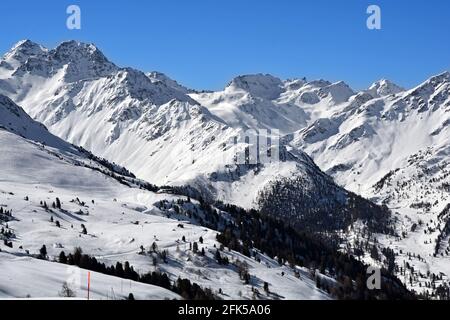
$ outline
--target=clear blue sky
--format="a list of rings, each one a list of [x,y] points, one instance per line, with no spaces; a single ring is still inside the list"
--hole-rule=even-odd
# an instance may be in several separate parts
[[[56,0],[2,1],[0,25],[0,52],[5,52],[18,40],[27,38],[51,48],[64,40],[73,39],[95,43],[109,59],[121,66],[131,66],[144,71],[158,70],[167,74],[187,86],[198,89],[218,89],[224,87],[231,78],[239,74],[256,73],[270,73],[283,78],[303,77],[345,81],[355,88],[360,90],[379,78],[388,78],[406,87],[416,85],[430,76],[450,69],[450,1],[446,0],[274,0],[155,0]],[[82,11],[82,28],[79,32],[66,29],[66,9],[69,4],[78,4]],[[376,31],[366,29],[366,10],[369,4],[378,4],[382,10],[382,30]]]

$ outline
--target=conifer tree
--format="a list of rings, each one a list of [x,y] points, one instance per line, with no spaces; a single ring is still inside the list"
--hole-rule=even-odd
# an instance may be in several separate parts
[[[40,250],[39,253],[40,251],[39,258],[42,259],[47,259],[47,249],[45,245],[43,245]]]

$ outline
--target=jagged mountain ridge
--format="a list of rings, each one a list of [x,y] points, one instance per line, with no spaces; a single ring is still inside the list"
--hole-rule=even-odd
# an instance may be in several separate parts
[[[134,69],[117,67],[104,56],[94,45],[68,41],[51,51],[29,41],[18,43],[2,60],[13,68],[0,68],[0,79],[8,85],[0,87],[0,91],[25,108],[33,118],[44,123],[50,131],[60,137],[130,169],[139,177],[158,185],[188,186],[200,193],[205,199],[218,200],[250,208],[262,203],[260,192],[283,177],[297,176],[308,182],[309,186],[298,185],[311,205],[331,208],[333,203],[339,203],[346,213],[336,218],[349,215],[346,206],[351,195],[324,176],[307,155],[299,150],[292,150],[283,144],[280,149],[281,162],[275,164],[259,165],[236,163],[236,150],[233,146],[233,140],[248,129],[260,128],[263,122],[266,128],[274,128],[275,124],[296,128],[298,120],[307,121],[306,113],[288,100],[292,90],[310,94],[323,102],[324,106],[334,102],[347,100],[354,92],[342,82],[333,84],[325,81],[305,82],[300,80],[287,82],[268,75],[243,76],[232,80],[224,94],[232,93],[237,99],[247,101],[239,109],[238,115],[249,114],[250,125],[238,125],[232,123],[209,104],[204,105],[199,97],[208,93],[192,93],[164,75],[155,72],[147,74]],[[314,209],[310,205],[307,212],[295,216],[301,221],[306,217],[314,217]],[[344,223],[325,223],[329,226],[345,226],[359,217],[353,216]],[[270,108],[268,112],[255,122],[250,119],[256,114]],[[279,117],[279,104],[268,99],[279,98],[284,111]],[[320,196],[329,195],[329,201],[319,201],[317,188],[321,188]],[[245,147],[245,142],[237,145],[242,151]],[[277,87],[267,94],[268,89]]]
[[[417,198],[430,180],[439,182],[435,189],[443,190],[443,200],[431,203],[432,239],[427,239],[423,253],[430,254],[428,242],[438,239],[445,242],[447,237],[436,216],[444,211],[446,198],[446,149],[448,138],[448,73],[441,74],[410,90],[405,90],[387,80],[376,82],[367,90],[356,92],[343,82],[331,82],[324,80],[308,81],[304,79],[282,80],[270,75],[250,75],[237,77],[221,92],[196,92],[185,88],[163,75],[156,73],[145,74],[136,70],[117,67],[106,59],[96,47],[71,41],[51,50],[26,41],[15,46],[0,62],[0,92],[22,105],[32,117],[44,123],[51,131],[61,137],[133,169],[138,175],[158,184],[190,185],[212,198],[251,207],[257,205],[261,192],[270,192],[283,177],[303,176],[313,186],[322,185],[313,180],[323,175],[310,165],[311,161],[304,151],[325,171],[346,188],[385,204],[398,211],[397,234],[411,227],[420,219],[407,217],[408,213],[420,214],[422,209],[414,200],[405,200],[392,185],[393,181],[400,187],[412,179],[417,187]],[[276,172],[271,167],[235,166],[233,154],[227,147],[230,139],[247,129],[278,129],[284,135],[282,151],[285,160]],[[414,179],[408,166],[422,151],[428,154],[426,162],[432,167],[437,160],[438,175],[428,177],[419,160],[414,170],[421,170]],[[340,195],[348,195],[345,190],[327,182],[332,194],[332,201],[341,202]],[[414,252],[414,245],[400,241],[397,250],[399,264],[404,256],[400,251],[400,246]],[[399,237],[415,243],[417,232],[408,237]],[[312,187],[307,197],[322,194]],[[432,267],[433,272],[445,270],[440,267]],[[427,267],[439,260],[427,260]],[[303,191],[304,187],[295,183],[295,187]],[[417,287],[418,280],[410,286]]]

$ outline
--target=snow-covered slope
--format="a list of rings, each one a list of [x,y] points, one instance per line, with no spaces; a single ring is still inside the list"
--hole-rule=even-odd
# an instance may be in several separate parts
[[[329,133],[314,141],[308,141],[304,138],[307,131],[316,128],[316,123],[306,130],[299,132],[295,143],[312,155],[321,168],[330,172],[342,184],[356,191],[362,185],[362,193],[366,187],[370,187],[390,171],[398,168],[407,163],[408,158],[423,149],[430,147],[438,147],[442,144],[446,144],[449,136],[447,125],[448,119],[447,111],[449,102],[449,74],[446,73],[432,78],[416,88],[400,94],[369,100],[358,107],[333,116],[322,131]]]
[[[122,300],[128,298],[129,293],[132,293],[135,299],[144,300],[180,299],[180,296],[170,291],[163,288],[134,281],[128,280],[106,275],[101,273],[75,268],[71,269],[65,265],[25,256],[5,253],[0,253],[0,267],[2,271],[0,274],[0,299],[65,299],[69,298],[76,299],[88,299],[88,272],[90,272],[90,282],[89,299],[94,300],[109,300],[113,299]],[[70,289],[73,293],[74,297],[69,297],[63,292],[62,288],[64,283],[68,283]]]
[[[45,126],[31,119],[22,108],[18,107],[15,103],[5,96],[0,95],[0,124],[2,128],[17,134],[23,137],[55,146],[63,147],[63,145],[68,145],[65,142],[49,133]]]
[[[194,92],[195,91],[185,87],[177,82],[177,81],[170,78],[166,75],[160,72],[156,71],[151,71],[153,72],[146,73],[146,74],[150,79],[153,82],[157,82],[155,83],[161,82],[165,85],[181,92],[182,93],[186,94]]]
[[[187,217],[187,212],[203,213],[197,201],[188,202],[184,197],[148,191],[141,187],[143,182],[110,170],[116,166],[108,165],[82,150],[51,135],[45,128],[29,118],[22,109],[6,98],[0,96],[0,222],[1,226],[0,263],[2,271],[0,277],[0,298],[58,298],[73,269],[66,265],[56,262],[61,251],[72,253],[75,247],[81,247],[84,253],[90,255],[108,266],[127,261],[141,274],[158,271],[168,274],[171,281],[176,281],[179,277],[188,279],[204,288],[213,288],[213,293],[225,299],[275,298],[304,299],[329,299],[328,295],[315,287],[315,283],[306,269],[293,269],[279,263],[262,253],[258,254],[260,262],[233,251],[223,251],[222,255],[228,257],[230,265],[219,265],[215,259],[216,251],[220,246],[216,239],[217,231],[202,226],[196,219]],[[162,288],[92,272],[91,277],[91,299],[123,299],[131,292],[136,299],[150,299],[180,298],[177,294]],[[72,287],[77,298],[86,298],[86,270],[79,270],[81,287]],[[252,277],[248,286],[240,279],[236,264],[245,264]],[[271,294],[258,296],[252,290],[252,286],[262,293],[264,282],[270,283]],[[43,244],[47,247],[48,261],[35,260]],[[205,249],[205,255],[195,254],[188,246],[197,240],[199,250]],[[167,252],[165,263],[157,253]],[[153,254],[152,243],[158,246]],[[60,202],[61,206],[51,204]]]

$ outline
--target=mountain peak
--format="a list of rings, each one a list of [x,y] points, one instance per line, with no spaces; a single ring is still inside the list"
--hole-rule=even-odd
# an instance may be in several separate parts
[[[379,97],[386,96],[399,93],[404,91],[404,89],[389,80],[385,79],[382,79],[376,82],[375,82],[371,85],[367,91],[370,94],[375,97]]]
[[[82,79],[95,78],[109,75],[119,69],[116,65],[109,61],[106,57],[95,45],[71,40],[62,43],[54,49],[50,51],[50,60],[52,63],[56,63],[56,69],[67,65],[65,79],[70,82],[76,81]]]
[[[60,43],[56,48],[56,50],[61,50],[67,48],[67,49],[82,50],[89,50],[93,52],[94,51],[100,51],[97,47],[97,46],[92,43],[87,43],[74,40],[68,40]]]
[[[18,42],[5,54],[4,59],[9,60],[13,59],[23,64],[29,57],[37,56],[41,56],[45,54],[48,50],[42,46],[28,39],[26,39]]]
[[[255,96],[267,99],[274,99],[280,95],[283,90],[282,88],[283,84],[282,80],[269,74],[250,74],[246,75],[241,75],[235,78],[228,84],[227,88],[237,88],[246,91]]]
[[[131,68],[121,68],[109,76],[108,75],[109,83],[109,87],[118,89],[117,93],[124,97],[129,96],[141,100],[147,100],[157,105],[161,105],[173,100],[177,100],[183,102],[189,102],[193,104],[197,103],[189,97],[186,93],[173,87],[162,81],[156,81],[141,71]]]
[[[193,90],[191,90],[178,83],[176,80],[174,80],[165,74],[157,71],[154,71],[146,73],[146,75],[153,83],[157,82],[161,82],[168,86],[185,94],[193,92]]]
[[[11,50],[15,50],[19,48],[27,47],[31,47],[40,46],[40,45],[34,42],[29,39],[24,39],[19,41],[13,46]]]
[[[72,40],[63,42],[54,49],[49,50],[30,40],[21,40],[3,57],[2,66],[9,70],[13,71],[13,75],[22,75],[28,73],[45,77],[49,77],[55,74],[58,70],[65,69],[64,74],[64,79],[69,82],[74,82],[83,79],[96,78],[109,75],[119,68],[111,63],[96,46],[92,44],[88,44]]]
[[[307,81],[306,77],[300,79],[298,78],[292,79],[288,79],[284,81],[284,83],[285,87],[289,90],[297,90],[304,86],[307,82]]]
[[[89,58],[94,60],[97,62],[110,63],[102,52],[93,44],[89,44],[72,40],[70,41],[66,41],[57,46],[52,52],[55,58],[67,62],[83,58]]]
[[[331,98],[335,103],[342,103],[348,101],[350,97],[354,95],[354,91],[350,88],[350,86],[343,81],[338,81],[327,86],[320,88],[318,92],[318,96],[322,99],[326,98],[327,97]]]

